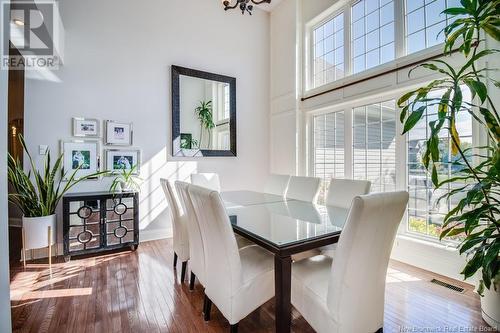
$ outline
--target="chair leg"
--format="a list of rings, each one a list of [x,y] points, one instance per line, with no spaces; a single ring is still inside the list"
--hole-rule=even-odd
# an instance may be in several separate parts
[[[194,289],[195,279],[196,276],[195,275],[192,271],[190,277],[189,290],[193,290]]]
[[[204,313],[204,319],[205,321],[209,321],[210,319],[210,315],[212,302],[205,294],[204,303],[204,310],[203,315]]]
[[[238,331],[238,323],[237,323],[233,325],[230,325],[230,333],[237,333]]]
[[[186,272],[187,261],[185,261],[183,262],[182,263],[181,280],[182,284],[185,280]]]
[[[174,251],[174,256],[173,267],[176,268],[177,262],[178,257],[176,253]]]

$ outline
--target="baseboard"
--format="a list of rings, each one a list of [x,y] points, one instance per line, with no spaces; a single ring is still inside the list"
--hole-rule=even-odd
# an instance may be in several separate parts
[[[145,230],[141,230],[140,233],[140,240],[141,244],[143,242],[157,240],[161,239],[170,238],[173,236],[173,232],[172,228],[163,228],[161,229]]]
[[[463,277],[460,273],[463,269],[466,263],[465,256],[460,256],[456,248],[426,241],[416,239],[398,234],[391,254],[391,258],[416,267],[420,268],[457,280],[463,281]],[[465,281],[470,284],[475,284],[476,280],[474,277]]]

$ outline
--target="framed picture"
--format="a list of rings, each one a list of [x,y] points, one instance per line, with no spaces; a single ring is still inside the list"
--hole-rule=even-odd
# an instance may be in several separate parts
[[[87,118],[73,117],[73,136],[78,137],[100,137],[100,123],[98,119],[91,119]]]
[[[190,133],[181,133],[180,136],[180,148],[183,149],[193,149],[193,146],[196,145],[197,142],[192,140],[192,134]]]
[[[133,140],[132,139],[132,123],[126,123],[108,120],[107,119],[105,123],[106,131],[105,143],[109,145],[121,145],[128,146],[132,145]]]
[[[86,140],[74,140],[70,141],[61,141],[61,151],[64,155],[63,160],[63,164],[64,180],[68,180],[77,168],[75,178],[77,179],[100,171],[100,162],[99,158],[100,146],[98,141]],[[97,179],[97,177],[91,179]]]
[[[117,173],[123,170],[130,170],[133,166],[137,166],[133,174],[138,174],[140,170],[141,154],[140,149],[105,149],[106,165],[106,169],[113,173]]]

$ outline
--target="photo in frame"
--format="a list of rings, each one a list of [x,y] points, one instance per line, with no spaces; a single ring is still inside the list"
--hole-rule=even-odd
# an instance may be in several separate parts
[[[77,179],[100,171],[100,161],[99,159],[100,145],[98,141],[88,140],[73,140],[71,141],[61,141],[61,152],[63,155],[63,168],[64,180],[68,180],[77,169],[75,177]],[[90,178],[93,179],[97,179],[100,177]]]
[[[132,145],[133,141],[132,136],[133,131],[132,130],[132,123],[127,123],[114,121],[110,120],[106,120],[105,125],[106,130],[105,141],[106,145],[119,145],[128,146]]]
[[[100,121],[97,119],[84,118],[78,117],[73,117],[73,136],[78,137],[100,137]]]
[[[141,157],[141,151],[138,149],[131,148],[133,149],[105,149],[106,165],[106,169],[114,173],[118,173],[124,170],[130,170],[133,166],[137,166],[136,167],[133,174],[139,174],[140,169]]]

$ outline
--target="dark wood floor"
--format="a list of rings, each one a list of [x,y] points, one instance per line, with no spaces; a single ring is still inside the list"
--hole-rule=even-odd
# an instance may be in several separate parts
[[[170,240],[141,243],[137,252],[124,252],[77,260],[64,264],[60,259],[55,265],[50,279],[46,262],[31,263],[25,271],[21,266],[11,270],[11,297],[13,328],[14,332],[222,332],[228,331],[228,323],[214,307],[212,311],[212,321],[204,323],[201,313],[203,294],[201,286],[197,284],[194,292],[189,292],[187,284],[180,284],[180,268],[176,273],[172,267],[173,252]],[[387,281],[384,332],[404,332],[403,328],[418,329],[413,332],[424,332],[420,328],[443,328],[447,327],[468,328],[486,326],[480,315],[479,297],[471,291],[471,286],[455,281],[450,281],[467,288],[463,294],[427,282],[436,275],[398,262],[391,262]],[[274,328],[274,302],[270,301],[240,322],[240,332],[272,332]],[[295,310],[293,316],[293,332],[314,332]]]

